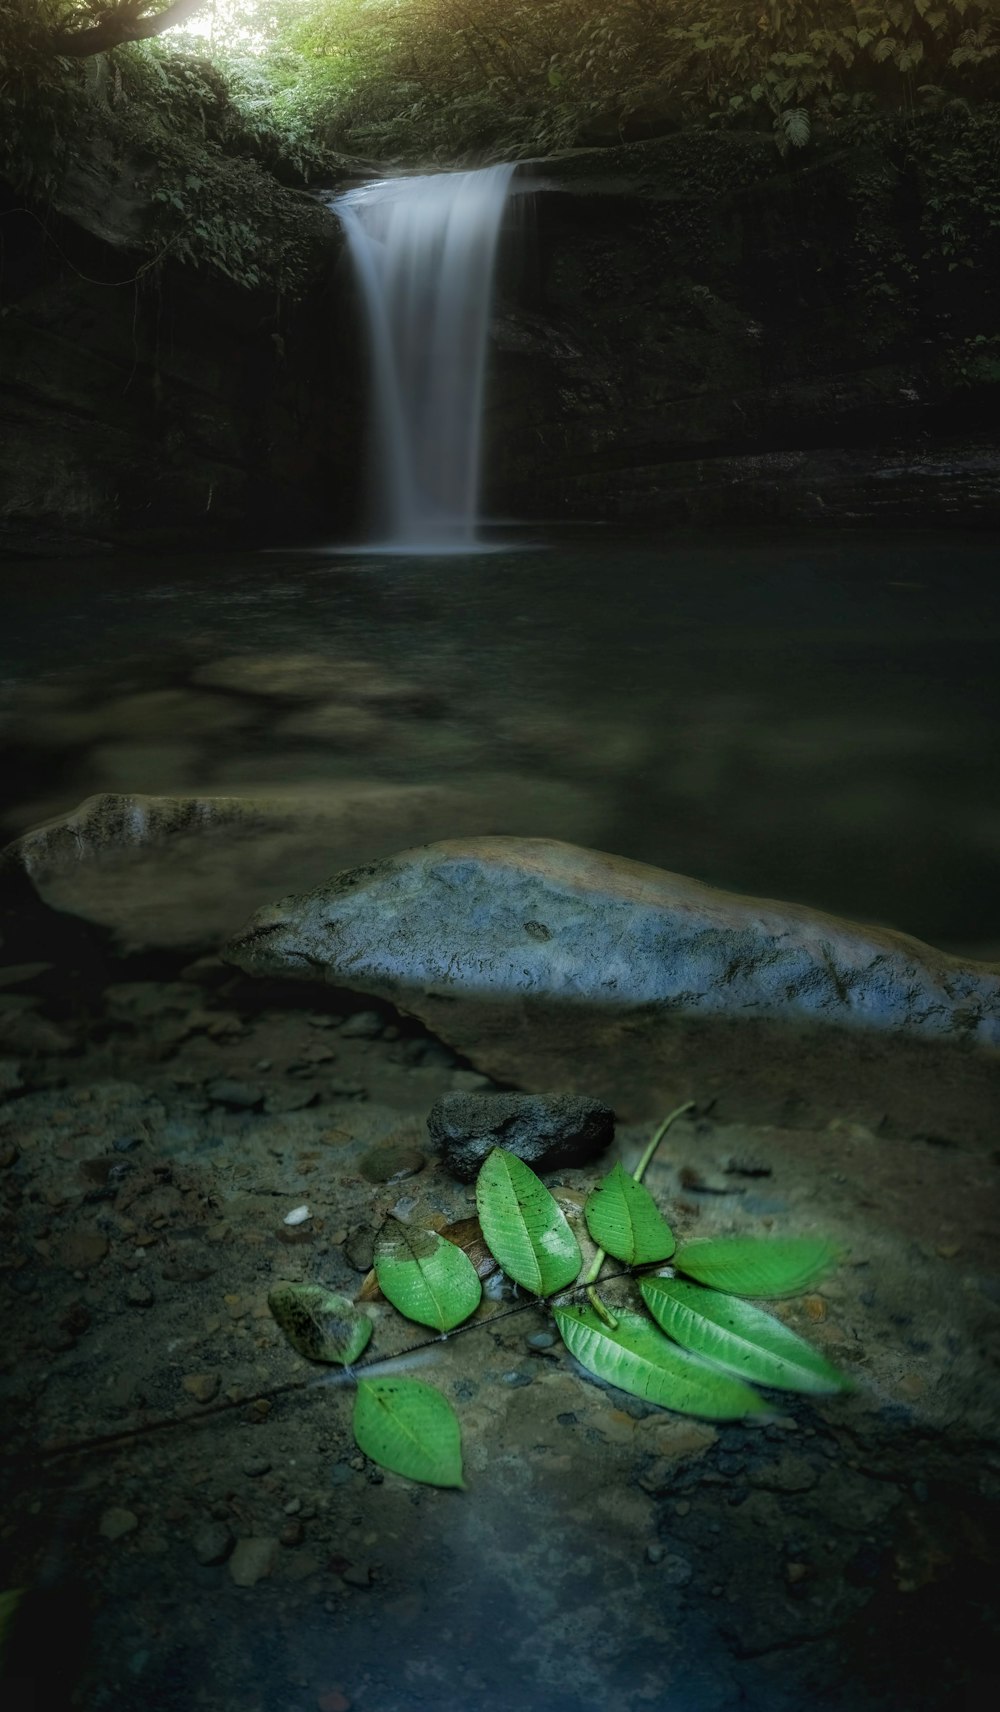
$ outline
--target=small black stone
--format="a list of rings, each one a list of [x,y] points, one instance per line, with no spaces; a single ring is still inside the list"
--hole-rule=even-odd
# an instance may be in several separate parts
[[[565,1094],[545,1095],[460,1091],[447,1094],[433,1105],[426,1124],[433,1144],[449,1172],[460,1181],[473,1182],[486,1156],[497,1146],[513,1153],[536,1171],[545,1172],[587,1164],[608,1146],[614,1135],[614,1112],[600,1101],[583,1096]]]

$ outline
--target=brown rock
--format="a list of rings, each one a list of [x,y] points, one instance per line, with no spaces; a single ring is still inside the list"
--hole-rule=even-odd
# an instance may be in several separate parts
[[[242,1587],[250,1587],[272,1574],[279,1550],[279,1543],[276,1538],[251,1536],[237,1541],[228,1562],[230,1576],[235,1584]]]
[[[69,1271],[87,1270],[99,1264],[105,1257],[109,1250],[108,1240],[102,1233],[95,1231],[77,1231],[69,1234],[61,1240],[58,1250],[58,1260]]]
[[[184,1390],[197,1401],[203,1404],[208,1404],[217,1396],[220,1384],[219,1376],[215,1374],[194,1374],[183,1377],[182,1382]]]
[[[138,1518],[131,1510],[122,1507],[112,1506],[102,1513],[99,1525],[99,1531],[102,1537],[114,1541],[134,1531],[138,1526]]]

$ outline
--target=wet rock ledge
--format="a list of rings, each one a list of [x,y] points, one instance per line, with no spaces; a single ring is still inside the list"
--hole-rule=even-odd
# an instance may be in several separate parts
[[[645,865],[549,840],[483,837],[429,845],[341,874],[314,891],[261,911],[227,949],[227,957],[247,972],[320,979],[372,995],[416,1016],[481,1071],[522,1088],[554,1085],[600,1097],[629,1119],[644,1118],[691,1096],[723,1113],[774,1122],[838,1115],[916,1133],[983,1142],[990,1134],[1000,1080],[1000,968],[960,961],[892,930],[864,927],[804,907],[739,897]]]

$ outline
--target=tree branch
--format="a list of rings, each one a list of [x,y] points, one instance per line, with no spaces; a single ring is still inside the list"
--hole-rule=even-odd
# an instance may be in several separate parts
[[[70,57],[84,57],[110,50],[124,43],[148,39],[180,24],[205,4],[207,0],[174,0],[162,10],[150,14],[147,9],[150,0],[143,0],[142,15],[137,15],[140,6],[113,9],[99,18],[95,24],[82,29],[58,30],[51,39],[55,54]]]

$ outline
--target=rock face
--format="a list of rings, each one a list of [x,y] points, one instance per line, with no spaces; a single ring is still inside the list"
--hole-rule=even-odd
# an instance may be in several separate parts
[[[886,119],[883,133],[863,144],[819,136],[783,161],[767,132],[686,132],[618,147],[582,149],[520,165],[516,182],[536,186],[529,249],[518,273],[511,261],[495,324],[496,355],[489,404],[489,502],[523,515],[716,525],[721,522],[994,526],[1000,517],[1000,443],[995,428],[1000,380],[995,334],[1000,304],[1000,238],[984,210],[969,207],[958,237],[947,229],[963,150],[979,161],[983,181],[992,180],[1000,109],[985,108],[958,137],[931,119],[907,130]],[[957,242],[968,265],[954,265]]]
[[[324,979],[374,995],[414,1013],[483,1071],[526,1088],[557,1085],[605,1098],[623,1118],[650,1117],[680,1099],[715,1100],[719,1111],[792,1122],[806,1111],[898,1124],[915,1132],[968,1137],[991,1134],[990,1106],[1000,1091],[1000,969],[961,962],[893,931],[863,927],[801,907],[739,897],[634,862],[542,839],[484,838],[431,845],[337,876],[323,888],[260,912],[226,952],[247,971]]]
[[[508,1149],[538,1172],[585,1165],[611,1143],[614,1133],[614,1112],[601,1102],[574,1095],[540,1095],[451,1092],[436,1102],[428,1116],[427,1127],[433,1143],[450,1173],[462,1181],[473,1182],[483,1162],[494,1146]]]
[[[195,536],[260,539],[280,532],[327,529],[353,509],[348,498],[357,462],[357,399],[345,409],[345,396],[354,384],[351,361],[329,336],[329,301],[339,242],[337,223],[320,206],[298,196],[314,249],[313,282],[299,303],[278,314],[273,294],[195,272],[166,257],[156,273],[145,275],[142,240],[155,182],[132,161],[115,170],[81,161],[42,221],[0,183],[5,239],[5,317],[0,323],[0,364],[6,384],[0,407],[0,551],[41,555],[69,552],[75,539],[86,545],[139,538],[168,544]],[[343,489],[330,481],[332,468],[344,471]]]
[[[969,188],[993,182],[998,109],[985,103],[959,122],[912,114],[862,142],[816,133],[808,148],[781,159],[770,131],[692,131],[521,163],[516,181],[536,187],[529,223],[515,195],[511,223],[535,233],[525,256],[509,252],[495,321],[487,439],[488,510],[525,516],[672,522],[943,523],[988,527],[1000,518],[996,331],[1000,302],[1000,240],[987,196]],[[296,305],[182,268],[168,254],[140,290],[154,163],[81,161],[42,220],[1,186],[6,317],[0,324],[0,364],[8,387],[0,411],[0,548],[62,552],[79,536],[91,542],[175,534],[348,533],[357,524],[366,387],[354,287],[337,262],[342,243],[335,219],[314,206],[315,279]]]

